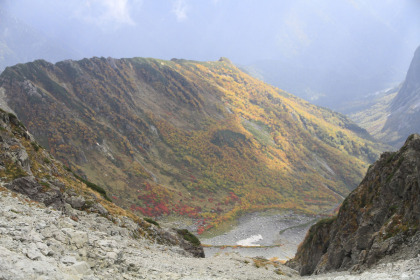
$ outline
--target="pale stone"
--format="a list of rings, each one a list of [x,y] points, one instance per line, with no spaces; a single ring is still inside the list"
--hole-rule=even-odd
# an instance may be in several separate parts
[[[87,274],[91,274],[92,272],[89,265],[85,262],[83,261],[81,262],[77,262],[72,265],[67,267],[67,271],[72,274],[83,274],[83,275]]]
[[[62,257],[60,261],[64,264],[68,265],[72,265],[76,263],[77,261],[75,257],[73,256],[66,256]]]
[[[82,231],[78,231],[70,228],[65,228],[61,230],[63,231],[62,232],[66,234],[69,239],[70,243],[70,244],[74,245],[78,248],[82,248],[89,241],[87,232]]]

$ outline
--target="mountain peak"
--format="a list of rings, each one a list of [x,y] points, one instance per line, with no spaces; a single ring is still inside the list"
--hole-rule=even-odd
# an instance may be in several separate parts
[[[393,101],[392,100],[391,108],[395,110],[399,108],[411,105],[414,100],[420,101],[420,45],[415,52],[414,56],[411,62],[409,69],[407,73],[406,78],[401,89]]]
[[[374,98],[375,102],[370,106],[357,113],[353,114],[353,119],[357,121],[362,126],[368,130],[375,138],[383,142],[398,148],[402,146],[406,138],[413,133],[420,133],[420,45],[415,52],[404,82],[398,87],[384,91]]]
[[[233,65],[233,64],[230,59],[229,59],[225,57],[219,57],[221,58],[217,61],[221,62],[225,62],[225,63]]]

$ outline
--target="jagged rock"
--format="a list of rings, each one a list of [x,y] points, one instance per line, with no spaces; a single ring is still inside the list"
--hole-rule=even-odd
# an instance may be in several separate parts
[[[359,112],[353,114],[352,118],[371,133],[375,138],[383,142],[391,145],[397,149],[403,145],[406,138],[411,134],[420,132],[420,77],[420,45],[415,52],[406,76],[404,82],[392,89],[388,89],[382,93],[378,94],[378,98],[368,107]]]
[[[17,159],[24,170],[30,175],[32,175],[32,173],[30,169],[29,157],[25,149],[23,148],[17,152]]]
[[[11,182],[4,185],[7,188],[16,192],[21,193],[26,195],[30,198],[34,200],[42,202],[49,207],[51,205],[60,210],[64,205],[63,197],[60,191],[55,189],[52,189],[48,191],[42,191],[42,186],[36,181],[35,177],[31,176],[23,177],[15,179]]]
[[[76,209],[81,209],[85,206],[86,200],[81,196],[69,196],[67,195],[65,199],[66,202],[71,205],[71,207],[75,208]]]
[[[77,261],[75,257],[73,256],[64,256],[64,257],[60,259],[61,263],[62,263],[66,265],[72,265],[76,263]]]
[[[74,210],[74,213],[80,218],[78,222],[71,223],[69,217],[58,211],[30,202],[22,195],[11,194],[11,191],[0,189],[0,279],[10,280],[47,279],[80,279],[87,280],[110,279],[239,279],[255,280],[260,279],[298,279],[297,273],[279,264],[259,269],[253,264],[253,260],[236,255],[224,255],[204,259],[194,258],[179,246],[157,244],[154,240],[122,234],[121,226],[127,225],[131,227],[129,220],[122,218],[116,223],[97,214]],[[319,280],[346,279],[350,280],[367,279],[417,279],[420,272],[420,256],[413,259],[382,266],[373,271],[359,275],[351,275],[344,273],[316,277]],[[80,243],[82,247],[77,249],[68,237],[81,232],[87,233],[89,241]],[[40,234],[42,241],[34,243],[30,239],[20,238],[32,230]],[[42,252],[48,247],[49,253]],[[12,209],[20,209],[16,214]],[[42,227],[35,228],[38,223]]]
[[[102,215],[108,215],[108,211],[100,204],[99,203],[95,203],[90,209],[90,211],[98,213]]]
[[[34,243],[30,243],[28,246],[26,254],[27,257],[32,260],[40,260],[42,257],[43,256]]]
[[[65,228],[61,231],[67,236],[68,242],[68,243],[73,245],[79,248],[83,247],[85,244],[89,242],[88,234],[86,232],[80,231],[75,230],[70,228]]]
[[[197,238],[197,242],[191,242],[188,237],[184,234],[180,233],[180,231],[175,229],[170,230],[161,228],[157,226],[151,226],[148,232],[158,242],[162,244],[176,246],[180,247],[193,256],[199,258],[205,258],[204,250]],[[187,231],[188,235],[192,234]],[[180,230],[185,231],[187,230]]]
[[[93,272],[90,270],[90,266],[86,262],[82,261],[83,262],[77,262],[72,265],[68,267],[67,266],[67,271],[71,273],[72,274],[81,275],[85,275],[90,274]]]
[[[16,179],[10,183],[6,184],[5,186],[11,190],[15,191],[16,192],[24,194],[31,198],[36,196],[39,192],[41,188],[41,187],[36,181],[34,177],[24,177]]]
[[[414,258],[420,253],[420,234],[419,230],[420,218],[420,135],[414,134],[409,137],[400,151],[393,153],[384,153],[378,161],[370,167],[365,177],[361,183],[344,201],[336,217],[320,221],[311,228],[293,260],[289,261],[289,265],[299,270],[301,275],[305,275],[335,270],[363,270],[384,259]]]

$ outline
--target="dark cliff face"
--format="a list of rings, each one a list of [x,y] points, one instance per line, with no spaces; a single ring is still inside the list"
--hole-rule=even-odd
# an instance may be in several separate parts
[[[325,272],[333,270],[362,269],[372,265],[382,259],[396,254],[406,258],[415,257],[420,251],[420,244],[418,236],[418,229],[420,221],[420,135],[414,134],[409,137],[404,145],[398,152],[382,154],[380,159],[370,167],[365,177],[361,183],[344,201],[336,217],[320,221],[311,228],[293,260],[288,264],[298,269],[302,275]]]
[[[392,102],[391,107],[393,110],[397,110],[401,107],[409,105],[411,101],[415,99],[419,99],[420,91],[419,93],[420,87],[420,47],[418,47],[415,53],[411,63],[405,80],[402,87],[397,95]]]
[[[381,140],[396,147],[400,147],[407,136],[413,133],[420,133],[420,55],[420,47],[416,50],[405,80],[400,90],[391,103],[388,110],[390,113],[382,130],[384,136]]]

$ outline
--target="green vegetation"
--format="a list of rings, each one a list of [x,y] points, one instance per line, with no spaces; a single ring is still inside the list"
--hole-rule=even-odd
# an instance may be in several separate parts
[[[337,217],[338,216],[334,216],[334,217],[325,218],[320,220],[310,228],[304,240],[300,246],[301,248],[298,249],[298,252],[301,253],[311,247],[316,240],[314,242],[314,238],[319,238],[324,234],[325,234],[324,238],[329,238],[329,230],[334,221],[336,221]],[[325,243],[325,240],[322,240],[323,243]]]
[[[39,151],[40,147],[36,142],[31,142],[31,144],[35,151]]]
[[[101,187],[91,182],[86,180],[74,173],[72,174],[79,180],[86,184],[86,186],[87,186],[93,190],[99,193],[107,200],[111,202],[113,201],[107,196],[107,195],[106,191]]]
[[[266,259],[261,257],[257,257],[252,259],[256,268],[263,268],[268,269],[269,264],[275,268],[274,272],[279,275],[284,275],[284,274],[279,267],[280,267],[280,262],[277,261],[276,258],[270,259]]]
[[[186,229],[178,229],[177,232],[179,234],[187,241],[191,242],[192,244],[196,246],[200,246],[201,244],[200,240],[193,234]]]
[[[159,223],[156,221],[150,218],[144,217],[146,218],[142,218],[147,222],[153,224],[159,227],[160,227]]]
[[[333,223],[337,218],[337,216],[333,216],[335,217],[330,217],[319,220],[315,225],[316,227],[320,227],[327,226]]]
[[[39,184],[43,186],[47,189],[51,188],[50,187],[49,183],[47,182],[41,181]]]
[[[392,214],[395,213],[398,207],[397,205],[393,205],[389,207],[389,210]]]

